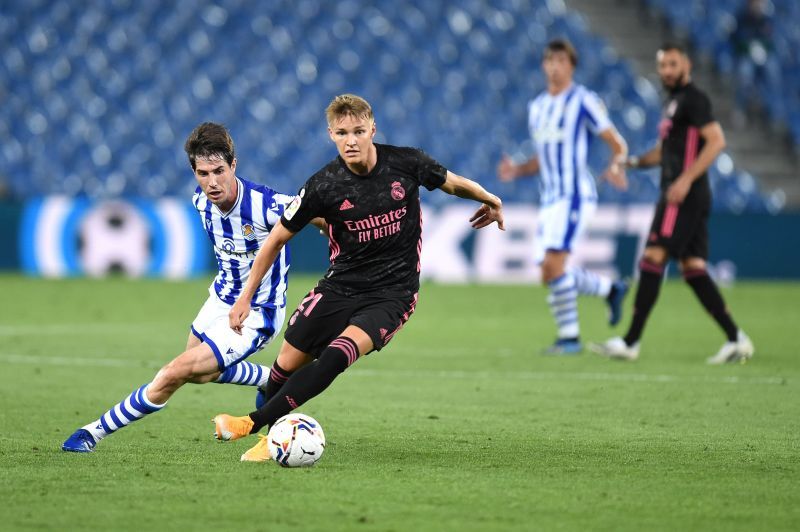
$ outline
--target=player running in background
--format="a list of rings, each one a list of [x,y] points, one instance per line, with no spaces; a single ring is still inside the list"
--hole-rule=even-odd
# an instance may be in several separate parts
[[[320,393],[361,356],[384,348],[409,319],[415,310],[419,287],[422,220],[418,188],[440,189],[450,194],[484,203],[470,220],[476,229],[495,222],[503,229],[502,205],[500,199],[484,190],[479,184],[453,173],[418,149],[373,143],[376,128],[372,110],[368,102],[358,96],[346,94],[335,97],[326,110],[329,134],[340,154],[307,181],[266,240],[253,265],[250,278],[230,312],[230,326],[239,332],[250,311],[250,300],[267,268],[295,233],[316,217],[323,217],[328,224],[330,268],[314,289],[303,299],[290,319],[266,389],[267,404],[246,416],[237,418],[223,413],[215,417],[216,437],[222,440],[233,440],[258,432]],[[266,440],[263,435],[258,444],[243,455],[241,460],[264,461],[269,457]]]
[[[711,192],[707,170],[725,147],[724,134],[718,122],[714,119],[709,98],[690,81],[691,63],[684,50],[675,44],[666,44],[657,52],[657,67],[663,86],[668,92],[659,129],[660,140],[655,147],[640,157],[630,157],[627,165],[633,168],[661,166],[661,193],[640,265],[640,279],[635,298],[632,320],[626,336],[613,338],[602,344],[591,344],[592,350],[612,358],[631,360],[638,358],[640,339],[649,314],[656,302],[661,286],[665,267],[670,258],[677,259],[684,278],[702,304],[724,331],[727,341],[715,355],[706,361],[711,364],[748,360],[754,354],[753,342],[735,324],[716,285],[707,272],[708,242],[707,222],[711,207]]]
[[[237,335],[229,327],[228,314],[248,277],[259,247],[276,224],[292,196],[280,194],[265,186],[249,182],[236,176],[236,160],[234,144],[226,128],[219,124],[203,123],[192,132],[185,143],[185,150],[198,184],[193,200],[201,221],[214,248],[219,270],[209,289],[209,296],[193,322],[185,351],[161,369],[152,381],[138,388],[95,421],[78,430],[63,443],[63,451],[88,452],[103,438],[138,419],[162,409],[175,391],[187,382],[198,383],[216,382],[256,386],[267,384],[269,369],[243,360],[270,342],[281,329],[284,320],[288,270],[290,265],[288,250],[283,250],[270,261],[248,299],[250,313]]]
[[[547,80],[547,90],[529,103],[528,122],[536,154],[524,163],[516,164],[505,154],[497,169],[499,180],[510,181],[528,175],[541,174],[539,219],[536,243],[536,260],[541,266],[542,281],[549,287],[548,303],[557,325],[557,341],[544,352],[551,354],[575,354],[582,350],[579,334],[577,295],[603,296],[609,306],[609,323],[613,326],[620,321],[623,300],[628,288],[624,281],[615,281],[578,267],[568,267],[567,263],[575,241],[579,238],[596,209],[597,193],[594,179],[587,164],[590,133],[599,136],[612,151],[611,161],[604,175],[609,182],[622,190],[627,186],[624,164],[627,153],[627,145],[610,120],[603,104],[597,95],[583,86],[573,82],[573,74],[578,60],[576,51],[567,40],[553,40],[546,46],[542,64]]]

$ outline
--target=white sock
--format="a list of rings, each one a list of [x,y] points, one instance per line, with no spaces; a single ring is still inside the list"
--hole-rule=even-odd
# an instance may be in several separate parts
[[[141,386],[120,402],[115,405],[104,414],[96,421],[85,426],[83,428],[90,432],[97,441],[127,425],[149,414],[161,410],[167,403],[159,405],[152,402],[147,398],[146,391],[150,383]]]
[[[582,268],[572,267],[568,272],[574,277],[576,286],[579,294],[601,297],[605,298],[610,294],[612,283],[611,279],[601,275],[589,271]]]
[[[559,338],[575,338],[579,336],[579,329],[577,299],[578,292],[575,280],[569,271],[560,277],[548,283],[550,292],[547,298],[548,303],[557,325]]]

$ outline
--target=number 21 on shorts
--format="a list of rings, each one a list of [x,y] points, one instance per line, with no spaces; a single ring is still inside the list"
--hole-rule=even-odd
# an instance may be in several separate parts
[[[296,310],[291,317],[289,322],[292,326],[301,312],[307,318],[321,299],[323,295],[322,293],[314,293],[313,291],[301,301]]]

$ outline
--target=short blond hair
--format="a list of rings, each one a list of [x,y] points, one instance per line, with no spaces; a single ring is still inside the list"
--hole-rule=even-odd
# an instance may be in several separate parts
[[[326,118],[329,126],[333,126],[334,123],[345,116],[351,116],[355,118],[363,118],[374,124],[374,117],[372,109],[369,103],[362,97],[352,94],[343,94],[335,97],[331,102],[326,109]]]

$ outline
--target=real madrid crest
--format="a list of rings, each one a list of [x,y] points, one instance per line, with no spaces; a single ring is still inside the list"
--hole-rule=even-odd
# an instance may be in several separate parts
[[[399,181],[396,181],[391,184],[391,196],[396,200],[402,200],[405,196],[405,191],[402,185]]]

